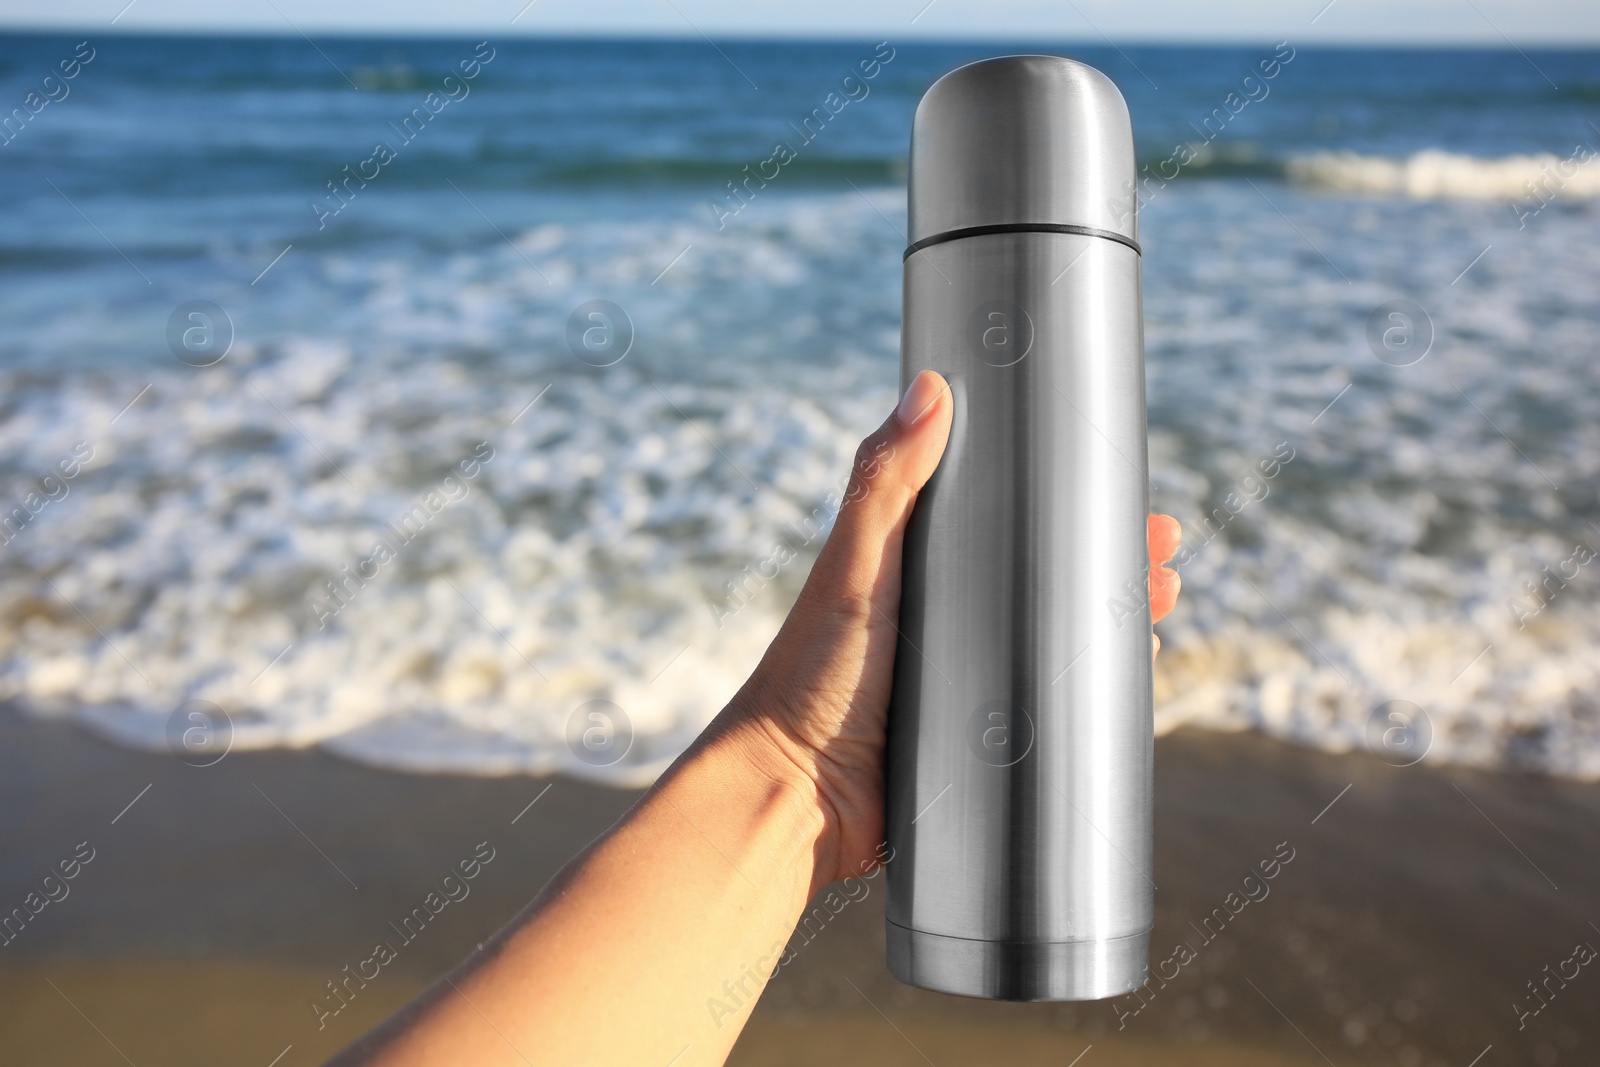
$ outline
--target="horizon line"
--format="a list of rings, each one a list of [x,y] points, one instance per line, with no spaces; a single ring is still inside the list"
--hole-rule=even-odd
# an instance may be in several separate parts
[[[703,35],[691,32],[570,28],[553,31],[524,30],[511,27],[489,39],[505,41],[648,41],[694,43],[715,40],[733,43],[788,44],[852,43],[880,36],[881,31],[864,31],[858,34],[771,31],[763,32],[729,31]],[[907,45],[1047,44],[1110,50],[1123,46],[1176,49],[1250,47],[1276,43],[1275,35],[1180,39],[1141,35],[1095,40],[1085,37],[1057,37],[1046,34],[957,33],[922,31],[894,42]],[[1450,39],[1371,38],[1347,36],[1296,46],[1297,50],[1311,51],[1362,48],[1392,50],[1514,52],[1524,48],[1553,52],[1600,51],[1600,37],[1579,40],[1534,38],[1496,41],[1469,37]],[[262,26],[104,26],[97,32],[112,37],[235,38],[301,40],[304,34]],[[353,40],[419,39],[452,40],[478,39],[491,32],[489,26],[472,29],[405,27],[378,29],[350,26],[306,28],[320,37]],[[18,36],[73,36],[95,27],[89,23],[16,24],[0,19],[0,31]]]

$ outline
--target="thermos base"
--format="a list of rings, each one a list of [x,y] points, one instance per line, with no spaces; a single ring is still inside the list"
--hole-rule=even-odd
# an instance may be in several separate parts
[[[1106,998],[1128,993],[1146,981],[1148,932],[1120,938],[1092,941],[1050,942],[999,942],[950,937],[910,929],[886,922],[888,967],[897,979],[908,984],[955,995],[1007,1001],[1082,1001]]]

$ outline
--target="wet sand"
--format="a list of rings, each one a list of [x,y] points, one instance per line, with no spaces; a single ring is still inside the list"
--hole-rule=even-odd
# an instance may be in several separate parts
[[[1468,1064],[1492,1045],[1478,1065],[1591,1063],[1600,1058],[1600,972],[1549,984],[1544,1007],[1519,1030],[1515,1004],[1538,1007],[1525,982],[1546,977],[1584,940],[1600,948],[1599,786],[1431,767],[1392,768],[1369,756],[1313,753],[1256,736],[1185,731],[1158,741],[1155,964],[1174,959],[1147,1002],[1012,1006],[948,997],[899,986],[883,969],[881,884],[828,920],[772,983],[730,1062],[747,1065],[1052,1063],[1113,1064]],[[74,727],[0,712],[0,907],[18,908],[52,868],[89,845],[94,857],[0,951],[0,1061],[9,1064],[272,1064],[318,1064],[405,1000],[518,910],[556,869],[623,812],[636,795],[565,779],[411,776],[359,767],[319,752],[234,753],[212,768],[115,748]],[[494,850],[465,897],[417,932],[395,928],[448,870],[486,844]],[[380,938],[402,943],[398,957],[319,1030],[313,1003]],[[1245,883],[1246,874],[1287,851],[1271,881]]]

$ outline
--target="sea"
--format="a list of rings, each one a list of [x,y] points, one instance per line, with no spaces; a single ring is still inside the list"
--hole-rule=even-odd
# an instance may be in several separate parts
[[[896,396],[908,135],[916,100],[944,71],[987,56],[1043,52],[1083,59],[1115,80],[1131,108],[1139,158],[1152,504],[1185,525],[1180,606],[1159,628],[1156,726],[1259,731],[1299,746],[1600,780],[1600,79],[1600,51],[1336,49],[1296,41],[1202,48],[1031,40],[1007,43],[6,35],[0,40],[0,698],[30,714],[74,719],[117,743],[179,753],[314,746],[383,768],[486,774],[564,772],[626,786],[657,775],[737,690],[780,625],[824,536],[809,524]],[[581,739],[597,707],[621,740],[600,760]]]

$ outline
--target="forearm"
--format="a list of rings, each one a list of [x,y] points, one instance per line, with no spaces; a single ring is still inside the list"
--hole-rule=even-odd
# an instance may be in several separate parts
[[[786,763],[778,740],[751,714],[729,710],[615,827],[568,867],[496,938],[341,1062],[397,1067],[402,1064],[721,1064],[730,1050],[820,877],[816,851],[827,848],[823,810],[811,782]]]

